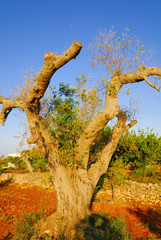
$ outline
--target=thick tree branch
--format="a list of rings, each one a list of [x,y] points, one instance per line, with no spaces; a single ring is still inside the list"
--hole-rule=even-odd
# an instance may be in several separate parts
[[[141,65],[138,70],[137,72],[131,73],[120,74],[116,74],[112,76],[111,81],[106,92],[105,102],[105,106],[104,110],[97,115],[89,124],[84,131],[80,137],[78,141],[76,152],[76,158],[80,161],[81,161],[85,168],[88,164],[89,154],[90,147],[97,135],[99,131],[103,129],[105,127],[109,120],[113,119],[114,117],[118,115],[119,107],[118,103],[117,96],[122,85],[129,83],[136,83],[140,81],[146,80],[147,83],[154,88],[158,90],[159,90],[156,86],[150,83],[147,79],[148,76],[155,75],[161,76],[161,68],[155,67],[151,67],[147,68],[143,65]]]
[[[51,78],[56,71],[63,66],[72,59],[76,58],[76,57],[79,53],[82,47],[82,45],[80,42],[76,41],[75,40],[71,46],[70,46],[68,50],[63,53],[60,56],[54,53],[50,52],[46,53],[44,56],[44,61],[45,59],[44,65],[41,70],[38,76],[35,80],[35,83],[28,93],[25,100],[27,104],[28,103],[32,103],[36,100],[34,99],[40,99],[43,97],[48,86]]]
[[[115,88],[114,91],[116,94],[112,95],[110,90],[111,90],[113,83],[113,81],[112,80],[106,93],[105,102],[105,108],[99,113],[96,116],[88,125],[80,137],[77,143],[76,154],[76,159],[82,163],[85,168],[87,168],[88,164],[90,147],[93,142],[97,136],[98,133],[105,127],[108,122],[116,116],[118,115],[119,111],[119,107],[117,97],[118,90],[119,92],[120,86],[118,85],[116,86],[116,90]]]
[[[76,153],[76,159],[80,162],[81,162],[84,167],[87,168],[88,163],[89,159],[89,155],[90,147],[97,135],[106,125],[110,119],[110,116],[107,114],[106,116],[106,112],[107,111],[103,110],[91,121],[82,134],[79,139],[77,143],[77,147],[75,151]]]
[[[48,163],[50,167],[55,167],[55,164],[62,161],[60,155],[57,144],[55,143],[53,138],[45,128],[41,121],[39,116],[33,114],[29,111],[25,110],[25,114],[26,114],[30,130],[31,136],[27,141],[28,144],[37,144],[39,150],[44,158],[48,159]]]
[[[6,120],[9,114],[12,110],[12,108],[18,108],[23,109],[24,105],[24,103],[22,101],[18,100],[10,100],[7,98],[3,98],[5,97],[0,96],[0,104],[3,104],[2,108],[0,112],[0,123],[3,127],[4,125]]]
[[[60,56],[54,53],[50,52],[46,53],[44,56],[45,61],[43,66],[38,76],[36,77],[35,82],[31,88],[28,92],[23,100],[10,100],[1,96],[0,97],[0,101],[3,105],[0,114],[0,124],[4,125],[8,115],[11,112],[12,108],[22,108],[25,113],[27,117],[28,122],[32,137],[31,143],[36,143],[41,151],[45,155],[43,156],[48,156],[49,152],[53,152],[53,159],[58,160],[59,158],[57,153],[58,149],[53,139],[50,135],[45,129],[42,124],[39,115],[40,103],[40,99],[43,97],[48,86],[51,78],[56,71],[63,66],[72,59],[76,58],[82,48],[82,44],[78,41],[74,41],[72,45],[68,48],[69,49],[60,55]]]
[[[161,68],[157,67],[149,67],[147,68],[143,65],[141,65],[138,70],[137,72],[121,74],[118,78],[122,85],[124,84],[131,83],[136,83],[142,81],[144,81],[145,80],[148,84],[149,85],[154,88],[158,90],[159,92],[159,88],[158,88],[153,84],[152,84],[148,81],[147,77],[152,76],[161,76]]]
[[[108,142],[102,151],[100,158],[99,158],[95,164],[92,164],[88,171],[88,176],[90,180],[91,178],[95,188],[98,181],[102,174],[103,174],[106,172],[112,156],[115,151],[117,147],[117,145],[123,133],[129,129],[130,128],[134,126],[137,122],[136,120],[132,120],[130,124],[125,125],[126,123],[127,117],[123,111],[119,111],[121,112],[117,115],[118,119],[117,123],[114,127],[110,138]]]

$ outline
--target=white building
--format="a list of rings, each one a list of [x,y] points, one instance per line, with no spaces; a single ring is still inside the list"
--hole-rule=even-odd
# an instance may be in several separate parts
[[[8,157],[21,157],[21,154],[19,153],[11,153],[13,154],[8,154]]]

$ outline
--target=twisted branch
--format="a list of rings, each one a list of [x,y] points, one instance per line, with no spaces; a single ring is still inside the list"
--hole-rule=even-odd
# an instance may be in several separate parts
[[[22,101],[18,100],[10,100],[7,98],[3,98],[5,97],[0,96],[0,104],[3,104],[2,108],[0,112],[0,123],[3,127],[4,125],[6,120],[9,114],[12,110],[14,108],[18,108],[23,109],[24,107],[24,103]]]
[[[154,85],[155,84],[150,83],[148,79],[147,78],[147,77],[152,76],[160,76],[161,78],[161,68],[157,67],[149,67],[147,68],[143,65],[141,65],[138,69],[138,71],[132,73],[128,73],[120,74],[120,76],[118,78],[122,85],[129,83],[136,83],[141,81],[145,81],[144,80],[148,83],[147,84],[159,91],[161,90]]]
[[[0,101],[3,105],[3,106],[0,113],[0,123],[3,127],[4,125],[6,120],[9,114],[12,110],[12,108],[19,108],[23,109],[26,114],[28,110],[29,111],[35,115],[39,116],[40,104],[40,100],[44,95],[47,88],[50,82],[50,80],[53,75],[59,68],[63,66],[72,59],[76,58],[76,57],[79,53],[82,47],[81,43],[77,41],[74,41],[72,45],[63,53],[60,56],[55,54],[56,53],[49,52],[44,55],[45,62],[39,74],[35,80],[35,82],[33,86],[28,92],[24,100],[23,101],[17,100],[10,100],[1,96],[0,97]]]

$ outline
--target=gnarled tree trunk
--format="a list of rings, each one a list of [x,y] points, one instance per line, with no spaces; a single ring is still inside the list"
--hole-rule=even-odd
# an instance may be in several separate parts
[[[57,144],[52,137],[43,126],[39,113],[40,109],[40,99],[43,97],[53,75],[58,69],[77,56],[82,48],[82,44],[76,41],[74,41],[70,48],[59,56],[51,52],[45,54],[44,58],[45,60],[44,65],[31,88],[26,95],[17,99],[13,100],[0,96],[0,103],[3,104],[0,114],[0,121],[1,125],[4,125],[7,117],[13,108],[20,108],[25,112],[29,126],[32,138],[27,142],[32,143],[36,143],[39,149],[48,162],[57,196],[57,209],[55,213],[48,217],[41,227],[41,233],[47,232],[48,233],[58,232],[59,226],[66,231],[66,235],[69,235],[72,229],[74,234],[75,227],[78,222],[87,215],[90,214],[90,208],[92,196],[95,188],[102,174],[106,172],[112,156],[123,133],[136,124],[136,121],[134,120],[127,124],[127,118],[126,113],[120,110],[117,97],[120,89],[124,84],[131,83],[136,83],[145,80],[147,84],[154,88],[159,89],[149,82],[147,77],[153,75],[161,76],[161,68],[140,66],[137,72],[129,73],[117,73],[113,75],[107,89],[105,99],[105,107],[88,125],[84,130],[77,142],[77,145],[75,149],[75,158],[76,162],[81,162],[81,166],[78,165],[71,168],[62,158]],[[112,131],[112,133],[100,156],[95,163],[89,165],[89,160],[90,148],[99,133],[106,125],[106,124],[115,117],[118,119]]]
[[[91,200],[93,193],[94,189],[91,182],[88,178],[86,171],[82,169],[74,170],[70,168],[67,168],[62,165],[58,165],[55,170],[51,170],[53,178],[53,183],[56,191],[57,197],[57,209],[55,213],[47,218],[45,222],[41,228],[41,232],[44,233],[57,234],[60,229],[65,232],[65,234],[71,237],[75,234],[75,230],[76,224],[80,222],[84,217],[90,214],[90,208]]]

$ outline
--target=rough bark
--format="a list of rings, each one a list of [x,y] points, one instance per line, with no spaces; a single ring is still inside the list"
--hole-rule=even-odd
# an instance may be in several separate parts
[[[64,167],[63,165],[59,165],[55,170],[53,168],[51,171],[52,173],[54,186],[57,194],[57,208],[56,213],[48,217],[44,224],[42,225],[41,229],[41,233],[57,234],[61,226],[61,230],[65,231],[65,234],[71,237],[71,233],[74,236],[76,228],[75,230],[76,223],[79,223],[83,218],[91,213],[90,208],[91,200],[94,190],[92,183],[89,179],[86,171],[82,169],[76,170],[69,168]]]
[[[54,232],[58,231],[60,222],[67,235],[75,226],[85,215],[90,214],[90,205],[94,189],[102,174],[106,172],[112,156],[123,133],[133,126],[137,122],[134,120],[128,125],[126,113],[120,110],[117,98],[119,91],[124,84],[131,83],[136,83],[145,80],[146,83],[159,91],[159,89],[155,85],[150,83],[147,77],[153,75],[161,76],[161,69],[156,67],[145,68],[142,64],[137,71],[132,73],[117,73],[112,76],[111,81],[107,89],[105,99],[105,107],[89,124],[83,132],[77,142],[77,146],[75,150],[75,160],[81,163],[81,166],[74,166],[70,168],[60,154],[57,144],[45,128],[39,115],[40,105],[40,99],[43,97],[53,75],[58,69],[77,56],[82,48],[82,44],[76,41],[74,41],[70,48],[60,56],[51,52],[46,53],[44,57],[45,61],[43,66],[31,89],[29,90],[24,99],[11,100],[0,96],[0,103],[3,104],[0,114],[0,122],[3,126],[9,114],[13,108],[20,108],[25,112],[32,137],[27,141],[30,143],[36,143],[42,154],[47,158],[53,179],[53,183],[56,191],[58,203],[56,213],[47,218],[47,219],[41,228],[41,232]],[[112,133],[97,162],[89,166],[89,154],[90,148],[99,133],[113,117],[117,117],[118,121],[114,127]]]

